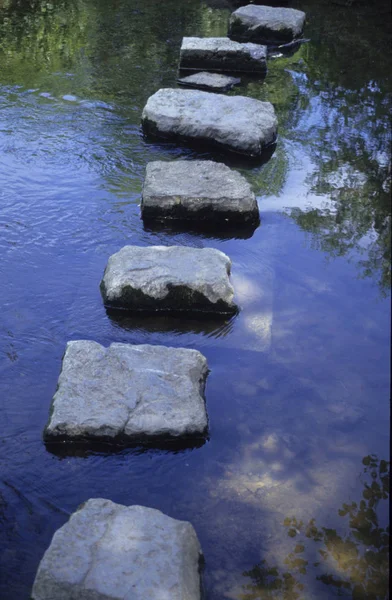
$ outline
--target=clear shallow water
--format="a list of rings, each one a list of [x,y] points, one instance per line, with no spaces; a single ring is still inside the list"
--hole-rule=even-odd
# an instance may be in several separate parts
[[[142,503],[194,524],[205,552],[205,594],[209,600],[275,598],[386,597],[387,468],[389,420],[389,279],[390,275],[389,60],[388,53],[389,13],[376,15],[362,7],[346,9],[326,2],[297,4],[309,13],[306,34],[312,40],[292,57],[270,60],[266,82],[248,80],[235,92],[273,101],[279,118],[280,136],[275,154],[265,166],[239,166],[258,194],[262,223],[256,231],[222,238],[218,230],[209,234],[143,228],[138,206],[145,165],[149,160],[200,157],[194,150],[146,142],[139,129],[141,111],[147,98],[160,87],[175,85],[179,44],[183,34],[224,35],[229,11],[197,0],[160,2],[156,0],[105,2],[14,3],[0,2],[0,250],[1,254],[0,383],[0,598],[7,600],[27,599],[38,563],[52,536],[82,501],[99,495],[125,504]],[[107,345],[114,341],[161,344],[197,348],[207,356],[211,370],[206,389],[212,439],[202,447],[177,453],[125,450],[117,454],[55,456],[46,450],[41,439],[67,339],[90,338]],[[213,246],[226,252],[233,260],[233,280],[242,312],[228,322],[163,319],[110,318],[103,308],[98,287],[108,256],[126,243]]]

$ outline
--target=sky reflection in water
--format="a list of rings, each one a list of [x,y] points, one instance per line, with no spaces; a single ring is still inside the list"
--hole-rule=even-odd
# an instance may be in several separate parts
[[[263,166],[237,165],[254,186],[261,210],[262,226],[251,232],[197,231],[143,226],[138,207],[145,166],[149,160],[201,157],[194,149],[145,141],[139,128],[140,116],[146,99],[160,87],[175,85],[179,46],[182,35],[225,35],[228,11],[216,2],[137,0],[102,1],[72,0],[55,2],[1,0],[0,5],[0,243],[1,257],[0,385],[1,431],[0,476],[0,597],[12,600],[28,598],[37,565],[53,534],[84,499],[102,496],[127,504],[145,504],[194,523],[206,556],[205,584],[207,598],[245,600],[277,598],[385,597],[386,458],[388,450],[390,238],[389,93],[388,16],[361,5],[345,9],[322,1],[291,4],[308,11],[306,35],[312,40],[291,57],[271,59],[265,82],[245,78],[234,92],[273,102],[279,117],[279,141],[273,157]],[[206,355],[211,369],[206,392],[212,439],[202,447],[185,451],[91,453],[87,456],[56,456],[46,451],[41,438],[67,340],[82,338],[110,342],[150,343],[197,348]],[[210,246],[224,250],[233,260],[233,281],[241,313],[224,322],[155,318],[140,319],[108,315],[102,305],[98,286],[108,257],[126,243]]]

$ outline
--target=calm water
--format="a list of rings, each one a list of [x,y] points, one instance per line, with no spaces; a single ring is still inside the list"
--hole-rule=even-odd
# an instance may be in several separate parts
[[[194,524],[205,553],[204,589],[208,600],[372,598],[387,598],[389,377],[389,304],[391,227],[389,145],[390,77],[390,20],[388,3],[374,14],[360,3],[350,9],[324,0],[291,4],[307,11],[306,36],[312,40],[291,57],[271,59],[266,82],[247,80],[234,92],[273,102],[279,118],[280,136],[275,154],[265,166],[239,166],[257,193],[263,223],[256,231],[229,235],[143,229],[138,207],[145,166],[148,160],[201,157],[194,150],[144,141],[138,124],[146,99],[161,87],[175,85],[180,40],[183,35],[225,35],[230,2],[191,0],[0,0],[0,304],[0,599],[27,600],[39,561],[55,532],[83,500],[104,496],[119,503],[147,505]],[[83,338],[106,344],[119,342],[162,344],[200,349],[207,357],[211,370],[206,389],[212,439],[202,447],[177,453],[128,450],[115,454],[94,453],[59,456],[47,452],[41,437],[56,384],[66,340]],[[211,246],[225,251],[233,260],[233,281],[242,312],[224,323],[171,319],[113,319],[104,312],[98,287],[108,256],[126,243]]]

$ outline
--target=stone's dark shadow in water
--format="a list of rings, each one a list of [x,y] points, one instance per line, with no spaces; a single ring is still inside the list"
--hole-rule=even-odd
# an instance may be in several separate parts
[[[171,333],[174,335],[180,335],[186,333],[190,333],[201,334],[206,336],[217,337],[228,335],[232,329],[235,316],[229,317],[223,314],[221,318],[205,314],[197,318],[184,314],[170,314],[157,312],[145,313],[139,315],[115,309],[106,308],[107,315],[114,326],[125,330],[132,331],[142,330],[151,333]]]
[[[296,54],[303,44],[307,43],[311,41],[309,38],[301,37],[301,38],[292,42],[286,44],[274,45],[268,46],[268,59],[280,58],[282,57],[286,59],[292,57]]]
[[[273,599],[300,600],[307,595],[305,575],[309,572],[314,574],[316,581],[331,587],[330,593],[334,596],[342,596],[356,600],[384,600],[388,599],[389,569],[389,525],[382,527],[379,521],[380,503],[389,499],[390,479],[390,463],[372,454],[363,458],[363,485],[362,498],[359,503],[352,501],[343,504],[337,512],[340,517],[348,520],[344,527],[345,534],[331,528],[319,526],[313,518],[306,524],[292,516],[285,518],[284,523],[289,537],[293,539],[293,549],[284,560],[287,569],[283,570],[277,566],[271,566],[265,559],[242,574],[252,582],[244,585],[240,600],[262,600]]]
[[[166,284],[168,292],[164,298],[156,300],[155,298],[144,293],[140,288],[136,289],[127,284],[123,286],[121,292],[121,297],[114,300],[108,300],[104,279],[102,279],[100,286],[102,296],[104,300],[105,308],[143,315],[156,314],[180,316],[190,316],[195,319],[219,319],[234,315],[239,312],[239,307],[234,304],[220,299],[214,303],[202,293],[185,285]]]
[[[204,0],[204,3],[208,6],[212,8],[219,9],[227,9],[234,10],[242,6],[248,5],[249,3],[255,4],[273,6],[285,6],[291,3],[293,0],[253,0],[252,2],[249,0]]]
[[[235,218],[227,222],[222,222],[212,218],[210,222],[207,217],[200,221],[189,220],[166,219],[152,219],[143,217],[143,224],[145,232],[163,233],[169,236],[180,234],[184,232],[194,234],[207,239],[227,240],[234,239],[250,239],[259,225],[259,223],[247,224],[235,224]]]
[[[87,458],[93,455],[102,455],[127,454],[138,455],[146,453],[159,454],[163,452],[173,453],[175,454],[202,447],[209,439],[207,435],[203,438],[185,437],[180,440],[173,439],[173,440],[158,439],[154,442],[150,440],[143,443],[139,441],[126,443],[120,439],[118,443],[114,442],[96,442],[88,440],[71,441],[67,440],[53,442],[49,441],[45,441],[45,446],[48,452],[60,458],[67,458],[72,457]]]
[[[224,150],[219,146],[209,142],[202,141],[191,139],[178,138],[174,141],[170,138],[165,139],[151,131],[144,133],[144,140],[147,145],[152,144],[155,148],[160,146],[165,150],[178,150],[178,148],[193,149],[195,154],[194,159],[214,160],[217,162],[222,162],[231,167],[236,168],[252,168],[263,165],[270,160],[276,149],[277,139],[272,143],[264,148],[260,156],[249,156],[228,150]]]

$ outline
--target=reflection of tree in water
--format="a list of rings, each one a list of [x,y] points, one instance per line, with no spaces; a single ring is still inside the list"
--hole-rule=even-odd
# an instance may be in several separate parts
[[[377,8],[367,5],[359,6],[355,13],[350,9],[337,9],[331,12],[326,3],[320,2],[317,15],[309,5],[310,19],[314,28],[313,43],[304,47],[304,77],[298,77],[298,84],[303,94],[313,99],[312,112],[318,118],[298,132],[298,137],[310,152],[315,169],[308,179],[312,192],[328,196],[332,202],[321,208],[305,210],[297,209],[290,213],[301,228],[311,233],[316,246],[332,256],[359,254],[358,262],[363,276],[376,277],[382,290],[386,291],[390,287],[391,267],[391,211],[390,196],[391,180],[390,149],[391,139],[390,130],[391,84],[388,53],[391,22],[387,3],[382,0]]]
[[[389,462],[379,459],[372,454],[363,459],[365,479],[361,502],[344,503],[338,512],[339,516],[348,520],[348,533],[339,534],[336,529],[318,527],[314,518],[306,525],[294,517],[286,518],[284,524],[288,529],[288,535],[295,539],[295,546],[284,561],[287,566],[287,571],[282,572],[278,567],[268,565],[265,560],[243,574],[253,581],[245,585],[241,600],[281,599],[296,600],[302,598],[301,592],[307,587],[300,575],[306,575],[309,565],[308,560],[300,556],[308,550],[312,555],[317,549],[320,558],[309,567],[314,571],[317,581],[329,586],[332,595],[351,597],[355,600],[380,600],[388,597],[389,527],[380,527],[377,509],[380,502],[389,498]],[[313,548],[309,547],[311,543],[317,545]]]

